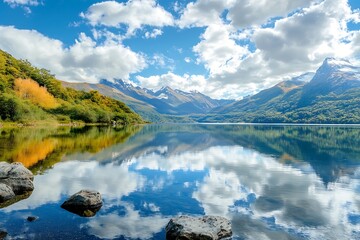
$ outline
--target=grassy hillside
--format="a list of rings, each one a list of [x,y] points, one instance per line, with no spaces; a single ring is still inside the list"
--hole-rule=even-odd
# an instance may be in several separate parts
[[[35,68],[27,61],[14,59],[10,54],[0,50],[0,121],[5,122],[33,123],[38,122],[71,123],[69,122],[78,121],[88,123],[108,123],[127,124],[142,123],[143,121],[140,116],[135,113],[128,107],[124,103],[102,95],[96,91],[85,92],[63,87],[60,81],[55,78],[48,70]]]
[[[278,96],[263,104],[255,104],[251,101],[242,101],[242,103],[246,103],[246,105],[233,111],[227,112],[210,114],[204,117],[193,118],[201,122],[243,122],[266,123],[325,123],[348,124],[356,124],[360,123],[360,88],[349,90],[342,94],[331,94],[324,96],[319,96],[313,104],[303,107],[297,107],[302,93],[301,89],[296,89]]]

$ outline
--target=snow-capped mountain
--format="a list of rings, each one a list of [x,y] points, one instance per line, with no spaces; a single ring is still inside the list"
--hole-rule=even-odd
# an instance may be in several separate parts
[[[330,58],[326,58],[320,68],[316,72],[316,73],[310,82],[304,86],[304,87],[301,99],[299,103],[300,106],[305,106],[310,104],[314,101],[320,96],[323,96],[331,93],[336,94],[341,94],[345,92],[350,89],[360,87],[360,67],[352,65],[349,61],[341,59]]]
[[[103,80],[98,84],[77,84],[65,83],[68,85],[73,85],[72,87],[85,90],[90,90],[92,89],[100,91],[102,94],[109,95],[116,98],[116,91],[119,96],[119,100],[121,100],[128,104],[137,112],[142,115],[148,115],[150,105],[151,110],[157,112],[158,114],[177,115],[200,114],[204,114],[217,107],[231,103],[234,100],[221,100],[213,99],[197,91],[187,92],[179,90],[175,90],[167,86],[155,92],[149,89],[139,87],[125,82],[121,80],[117,80],[114,82]],[[154,122],[158,117],[153,115],[147,119]]]

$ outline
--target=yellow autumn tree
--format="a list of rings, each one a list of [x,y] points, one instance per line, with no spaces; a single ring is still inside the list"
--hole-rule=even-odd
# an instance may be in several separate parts
[[[49,93],[45,87],[41,87],[36,81],[29,79],[16,79],[14,82],[14,89],[17,95],[23,99],[27,99],[33,103],[37,105],[46,109],[49,109],[54,108],[58,106],[58,104],[55,98]]]

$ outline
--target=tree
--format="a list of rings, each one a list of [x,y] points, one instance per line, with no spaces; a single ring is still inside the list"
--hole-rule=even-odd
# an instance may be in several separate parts
[[[58,106],[58,104],[55,98],[49,93],[45,87],[40,87],[38,83],[30,79],[15,79],[14,84],[14,89],[16,93],[20,98],[27,99],[33,103],[37,105],[46,109],[50,109],[54,108]]]

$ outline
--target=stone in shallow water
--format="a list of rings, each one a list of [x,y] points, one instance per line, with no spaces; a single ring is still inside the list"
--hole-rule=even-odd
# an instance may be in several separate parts
[[[28,222],[33,222],[39,219],[37,218],[39,217],[33,216],[28,216],[27,219]]]
[[[188,239],[189,240],[216,240],[232,236],[231,223],[228,219],[222,217],[216,216],[206,216],[198,218],[194,217],[186,216],[181,216],[170,220],[166,227],[166,238],[169,240],[176,240],[180,239],[184,240]]]
[[[100,209],[102,206],[102,201],[100,193],[95,191],[87,190],[82,190],[73,195],[60,206],[68,211],[76,214],[83,217],[91,217],[95,215]]]
[[[8,206],[7,202],[12,203],[17,202],[14,199],[18,201],[22,199],[21,197],[17,198],[19,196],[23,196],[28,197],[28,193],[34,190],[34,186],[32,181],[34,177],[31,171],[26,168],[20,163],[14,163],[0,162],[0,208]]]

